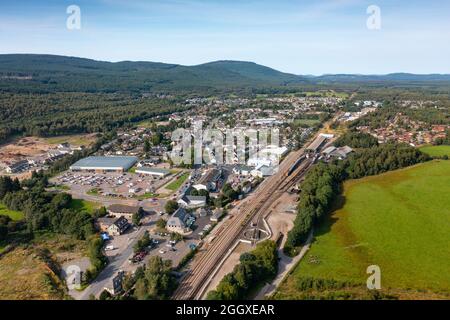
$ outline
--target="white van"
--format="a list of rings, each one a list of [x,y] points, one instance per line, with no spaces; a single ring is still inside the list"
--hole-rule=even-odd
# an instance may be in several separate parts
[[[115,249],[113,245],[109,245],[107,246],[106,246],[105,250],[107,251],[111,251]]]

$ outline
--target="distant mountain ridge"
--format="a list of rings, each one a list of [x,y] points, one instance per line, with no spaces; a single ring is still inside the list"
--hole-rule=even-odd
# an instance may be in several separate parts
[[[186,66],[156,62],[134,61],[108,62],[82,58],[52,55],[26,54],[2,54],[0,58],[0,89],[9,90],[38,91],[38,92],[57,91],[113,92],[120,91],[184,91],[195,90],[278,87],[300,86],[304,84],[314,85],[319,83],[354,82],[419,82],[450,81],[450,75],[431,74],[427,75],[419,75],[404,73],[396,73],[385,75],[360,75],[344,74],[313,76],[296,75],[279,71],[253,62],[225,60],[218,61],[192,66]]]
[[[317,80],[334,81],[398,81],[450,81],[450,74],[423,74],[401,73],[392,73],[384,75],[374,75],[352,74],[328,74],[320,76],[312,77]]]

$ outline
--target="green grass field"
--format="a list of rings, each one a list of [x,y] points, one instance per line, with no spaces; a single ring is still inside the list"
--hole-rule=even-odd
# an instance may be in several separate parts
[[[439,297],[450,297],[450,209],[450,161],[437,161],[439,160],[373,177],[345,182],[344,195],[336,205],[342,204],[315,233],[315,240],[307,254],[293,272],[281,286],[276,295],[279,299],[300,298],[296,285],[301,277],[307,277],[354,282],[364,286],[367,278],[366,269],[369,265],[378,265],[381,269],[381,288],[402,298]]]
[[[97,209],[101,206],[97,203],[88,201],[80,199],[72,199],[71,205],[69,206],[73,209],[78,210],[83,210],[91,214],[94,213],[95,209]]]
[[[167,185],[164,187],[169,190],[174,191],[178,190],[185,181],[186,181],[190,174],[188,172],[181,174],[178,178]]]
[[[295,119],[294,122],[294,124],[300,126],[302,125],[313,126],[320,122],[319,120],[315,119]]]
[[[9,210],[4,204],[0,203],[0,215],[4,215],[9,216],[12,220],[17,221],[22,220],[24,217],[23,213],[18,211]]]
[[[448,145],[441,145],[439,146],[425,146],[420,148],[420,152],[421,151],[433,157],[441,157],[446,155],[450,157],[450,146]]]
[[[139,200],[144,200],[152,198],[156,198],[159,197],[159,194],[148,192],[149,193],[145,193],[141,195],[134,196],[133,198]]]

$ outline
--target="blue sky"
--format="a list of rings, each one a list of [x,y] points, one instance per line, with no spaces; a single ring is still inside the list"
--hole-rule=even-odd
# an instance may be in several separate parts
[[[0,53],[42,53],[68,55],[111,61],[132,60],[154,61],[192,65],[217,60],[246,60],[266,65],[282,71],[301,74],[348,73],[382,74],[394,72],[435,73],[450,73],[450,1],[442,0],[419,1],[381,0],[239,0],[69,0],[0,0]],[[73,3],[81,8],[81,30],[67,30],[66,25],[66,8]],[[370,30],[366,27],[367,7],[374,4],[381,8],[381,30]]]

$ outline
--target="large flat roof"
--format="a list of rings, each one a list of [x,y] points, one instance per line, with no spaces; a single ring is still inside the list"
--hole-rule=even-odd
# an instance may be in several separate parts
[[[137,173],[143,172],[141,173],[157,174],[162,175],[166,175],[170,174],[170,170],[160,168],[141,167],[135,169]]]
[[[115,170],[120,169],[127,170],[133,166],[138,160],[138,158],[133,156],[91,156],[80,160],[73,164],[70,168],[72,170],[87,170],[92,169]]]
[[[307,148],[307,150],[317,151],[318,148],[324,143],[327,138],[325,136],[319,135]]]

